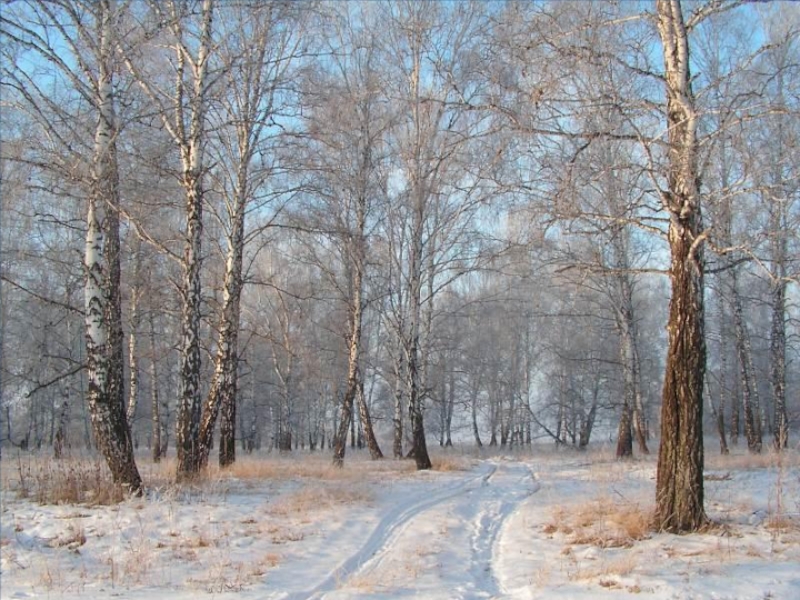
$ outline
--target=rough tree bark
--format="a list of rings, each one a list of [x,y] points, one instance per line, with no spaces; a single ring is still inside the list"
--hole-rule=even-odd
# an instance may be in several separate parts
[[[203,186],[204,168],[203,152],[208,83],[206,77],[211,41],[213,0],[204,0],[202,6],[200,42],[195,61],[188,56],[184,45],[179,46],[176,59],[177,79],[174,136],[181,150],[182,172],[182,185],[185,191],[185,236],[181,288],[181,336],[180,381],[176,435],[178,479],[192,478],[201,468],[201,459],[199,439],[200,428],[201,394],[200,378],[201,372],[200,323],[202,299],[201,283],[204,190]],[[184,71],[188,60],[192,72],[193,92],[190,102],[189,132],[184,131]],[[180,39],[182,32],[177,30],[176,35]]]
[[[111,471],[114,481],[139,494],[142,490],[142,482],[134,460],[132,443],[124,406],[123,359],[123,341],[121,317],[119,221],[119,192],[116,147],[117,126],[114,102],[112,62],[115,8],[111,0],[98,4],[99,57],[96,101],[99,115],[96,128],[91,189],[88,205],[85,255],[85,311],[87,362],[88,399],[95,440]]]
[[[702,428],[704,375],[706,363],[703,292],[704,259],[702,249],[704,234],[702,225],[697,158],[697,137],[698,117],[691,85],[688,33],[679,0],[657,0],[657,26],[663,49],[667,103],[668,147],[667,190],[662,192],[663,205],[670,218],[668,237],[671,255],[670,271],[671,295],[668,325],[668,349],[662,401],[661,440],[657,469],[655,525],[659,531],[681,532],[696,531],[708,523],[704,508],[703,465],[703,435]]]

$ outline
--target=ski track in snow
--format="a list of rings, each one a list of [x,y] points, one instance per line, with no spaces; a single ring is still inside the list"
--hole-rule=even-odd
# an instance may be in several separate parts
[[[415,519],[432,511],[453,516],[466,525],[448,534],[448,544],[466,544],[470,551],[467,580],[451,590],[452,598],[494,598],[502,596],[504,591],[493,570],[496,548],[504,523],[519,507],[522,502],[540,488],[527,464],[513,462],[488,461],[482,463],[477,474],[433,492],[425,491],[413,502],[395,506],[382,518],[361,548],[341,563],[312,589],[287,595],[285,600],[320,599],[330,593],[347,587],[349,581],[366,576],[379,570],[393,555],[395,543],[414,523]]]

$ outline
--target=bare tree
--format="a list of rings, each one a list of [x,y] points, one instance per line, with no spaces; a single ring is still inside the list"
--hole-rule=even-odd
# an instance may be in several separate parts
[[[662,43],[667,104],[668,152],[667,188],[661,192],[664,209],[670,217],[669,229],[671,298],[668,325],[668,351],[662,401],[661,434],[656,487],[656,528],[667,531],[695,531],[705,525],[703,474],[703,392],[706,356],[704,322],[703,281],[704,275],[703,243],[705,235],[702,224],[700,186],[697,159],[699,122],[691,85],[689,32],[679,0],[658,0],[656,11],[658,31]]]
[[[116,144],[120,129],[117,112],[114,75],[117,71],[116,46],[121,14],[113,0],[98,2],[32,2],[0,17],[4,36],[33,54],[59,72],[91,110],[96,119],[93,146],[90,156],[85,156],[87,203],[84,266],[85,271],[84,308],[89,407],[96,442],[110,469],[114,480],[135,493],[142,493],[142,482],[134,459],[129,425],[125,417],[123,341],[120,276],[120,218],[119,173]],[[48,133],[67,150],[71,145],[55,124],[66,115],[57,113],[58,119],[48,121],[45,110],[63,110],[47,99],[30,74],[20,70],[9,72],[12,83],[31,106]],[[69,59],[63,58],[50,36],[54,36],[68,49]],[[78,121],[75,129],[66,135],[77,134]]]
[[[230,134],[217,136],[220,171],[216,176],[224,205],[219,221],[225,234],[226,247],[222,305],[220,311],[214,371],[207,399],[203,405],[199,434],[199,460],[202,467],[207,463],[218,412],[222,411],[220,426],[220,466],[227,466],[235,461],[236,395],[238,390],[240,307],[244,276],[243,264],[245,245],[247,240],[246,215],[257,208],[265,209],[264,189],[274,169],[275,157],[266,155],[274,151],[266,139],[272,123],[281,116],[282,90],[287,84],[287,75],[300,48],[302,24],[290,6],[270,3],[260,7],[231,6],[222,10],[220,16],[231,29],[221,32],[224,41],[217,51],[225,78],[220,110],[215,112],[221,131],[230,130]]]
[[[174,70],[174,85],[171,89],[159,85],[160,77],[151,72],[152,63],[144,64],[129,46],[122,49],[129,71],[158,111],[158,117],[171,138],[180,156],[181,172],[179,180],[184,192],[185,225],[183,255],[180,262],[182,268],[181,297],[181,368],[176,439],[178,459],[177,478],[192,477],[201,468],[199,439],[201,402],[201,362],[200,339],[202,242],[206,166],[204,157],[207,140],[207,114],[212,83],[209,65],[214,46],[213,37],[214,0],[202,0],[199,12],[177,0],[166,3],[154,2],[148,5],[158,23],[164,23],[167,31],[144,32],[146,39],[166,35],[175,54],[171,60]]]

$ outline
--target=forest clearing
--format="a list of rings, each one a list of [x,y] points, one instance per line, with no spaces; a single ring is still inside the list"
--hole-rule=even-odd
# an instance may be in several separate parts
[[[0,452],[2,456],[2,598],[245,598],[527,598],[800,599],[798,428],[800,413],[800,3],[727,0],[567,1],[0,0]]]
[[[215,471],[193,486],[171,483],[173,462],[140,465],[148,489],[144,497],[102,506],[92,501],[38,504],[58,480],[66,490],[70,472],[91,480],[92,463],[46,464],[35,458],[3,458],[2,527],[2,598],[102,598],[195,600],[202,597],[262,600],[325,598],[534,599],[673,598],[749,600],[797,598],[800,590],[800,472],[797,453],[713,457],[706,471],[706,507],[713,524],[708,530],[691,536],[651,532],[655,462],[651,457],[621,463],[614,459],[612,447],[582,453],[545,447],[510,454],[478,454],[467,447],[433,455],[434,470],[416,472],[411,461],[372,461],[357,455],[342,469],[331,467],[328,455],[264,455],[241,458],[228,472]]]

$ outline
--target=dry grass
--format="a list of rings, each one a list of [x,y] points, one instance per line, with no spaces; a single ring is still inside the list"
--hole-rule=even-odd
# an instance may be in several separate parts
[[[788,450],[780,453],[776,452],[770,447],[765,446],[765,450],[759,454],[751,454],[744,448],[733,449],[730,454],[724,455],[717,453],[707,452],[705,458],[705,470],[720,470],[725,471],[752,470],[768,468],[800,468],[800,453],[792,450]]]
[[[586,580],[599,578],[599,586],[610,588],[621,587],[616,578],[629,576],[634,572],[639,565],[637,558],[633,553],[629,552],[623,555],[600,561],[598,564],[594,564],[575,569],[571,576],[571,580]]]
[[[596,546],[602,548],[632,547],[633,542],[648,538],[651,522],[650,514],[637,505],[626,503],[622,504],[606,496],[585,503],[569,507],[558,507],[554,512],[552,521],[545,525],[544,532],[551,535],[557,533],[565,535],[571,544]]]
[[[269,512],[274,515],[284,517],[291,516],[295,517],[305,515],[310,513],[324,511],[344,505],[363,504],[373,500],[373,495],[368,489],[359,485],[348,485],[325,483],[305,484],[298,490],[280,497],[270,507]]]
[[[155,464],[147,457],[137,457],[137,464],[146,490],[155,490],[170,494],[227,492],[231,481],[251,482],[305,480],[346,484],[351,486],[363,482],[384,481],[388,476],[395,477],[414,472],[414,462],[389,460],[373,461],[357,456],[347,458],[344,467],[333,466],[329,453],[311,455],[298,453],[292,456],[270,455],[240,457],[230,468],[222,469],[214,463],[192,480],[179,483],[175,479],[176,459],[166,458]],[[79,456],[55,460],[31,453],[18,455],[2,472],[2,489],[16,490],[21,498],[28,498],[40,504],[71,504],[108,505],[118,503],[127,497],[125,490],[113,483],[104,461],[96,457]],[[438,463],[439,470],[459,470],[466,467],[467,461],[458,457],[440,459]],[[363,492],[354,492],[351,499],[356,501]],[[330,503],[323,493],[322,504]]]
[[[360,456],[346,457],[344,467],[334,466],[328,452],[314,455],[282,456],[251,456],[240,458],[230,467],[221,471],[215,466],[209,468],[209,477],[219,476],[245,480],[278,480],[309,479],[325,481],[355,481],[381,478],[388,474],[409,472],[413,470],[413,463],[409,461],[398,461],[387,459],[376,461],[366,460]]]
[[[73,504],[106,505],[120,503],[126,496],[125,490],[113,482],[105,464],[98,460],[64,458],[60,460],[40,460],[30,456],[25,458],[18,457],[13,477],[8,481],[9,488],[17,490],[21,498],[28,498],[40,504]]]
[[[328,481],[357,481],[381,479],[388,474],[394,474],[411,472],[415,468],[412,461],[397,461],[389,459],[372,461],[359,456],[346,457],[344,467],[333,466],[330,454],[326,452],[317,454],[275,455],[254,455],[239,457],[233,465],[222,469],[214,462],[191,483],[197,486],[204,486],[232,480],[249,481],[283,481],[301,479]],[[140,468],[146,487],[168,485],[173,484],[176,466],[173,458],[156,464],[145,462]]]
[[[472,466],[472,462],[469,458],[459,455],[434,455],[431,457],[432,469],[436,471],[446,472],[459,471],[468,471]]]

